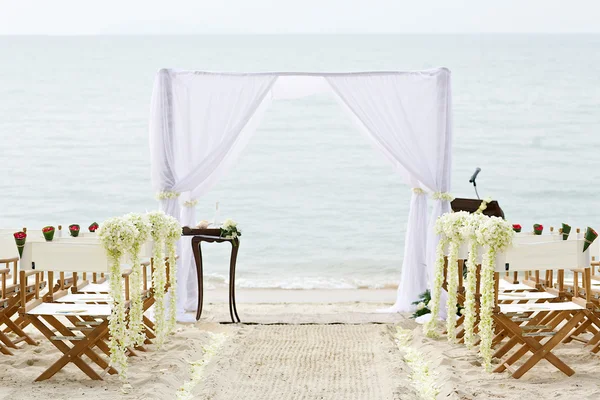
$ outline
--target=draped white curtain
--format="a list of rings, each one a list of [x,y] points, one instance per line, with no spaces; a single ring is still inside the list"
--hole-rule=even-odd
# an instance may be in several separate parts
[[[164,69],[158,72],[154,87],[150,125],[150,140],[152,181],[155,191],[169,193],[171,198],[160,199],[161,209],[180,220],[183,225],[194,226],[196,220],[194,200],[209,191],[228,170],[240,154],[270,101],[270,90],[276,79],[276,75],[224,75],[190,72],[180,72]],[[182,238],[179,244],[181,259],[178,269],[178,311],[182,320],[184,311],[194,310],[197,304],[197,287],[196,272],[189,238]]]
[[[435,201],[431,217],[432,224],[428,227],[427,200],[418,190],[413,193],[408,221],[402,271],[397,300],[393,307],[387,310],[391,312],[408,311],[413,308],[412,303],[427,287],[427,280],[433,281],[429,271],[433,266],[433,256],[429,261],[427,255],[435,254],[427,247],[433,245],[433,252],[439,239],[433,229],[433,222],[443,213],[450,209],[447,193],[450,189],[451,149],[451,124],[448,111],[450,106],[450,73],[446,68],[428,71],[409,73],[328,76],[327,79],[336,94],[361,130],[381,152],[408,184],[417,189],[425,189],[434,195]]]
[[[450,73],[446,68],[427,71],[332,74],[277,73],[242,74],[160,70],[156,78],[153,96],[150,126],[150,139],[153,187],[161,193],[161,209],[180,219],[183,225],[193,226],[196,220],[194,201],[212,188],[233,165],[255,130],[272,98],[299,97],[331,90],[362,132],[392,165],[405,182],[415,189],[411,202],[402,273],[397,302],[389,311],[407,311],[418,294],[425,290],[433,259],[427,259],[438,240],[428,219],[432,222],[442,213],[450,210],[446,194],[450,189],[451,146]],[[181,261],[178,272],[178,311],[195,309],[197,294],[195,270],[189,240],[184,238],[180,244]],[[427,199],[421,189],[435,195],[432,216],[427,217]]]

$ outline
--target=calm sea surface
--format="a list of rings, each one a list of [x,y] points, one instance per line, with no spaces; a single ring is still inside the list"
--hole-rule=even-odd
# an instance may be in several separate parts
[[[149,104],[155,71],[162,67],[234,71],[315,71],[414,70],[446,65],[453,73],[454,125],[453,194],[470,198],[475,194],[467,181],[476,165],[483,169],[478,180],[480,194],[498,199],[510,221],[528,227],[537,222],[549,227],[567,222],[574,226],[600,228],[600,36],[506,35],[406,36],[272,36],[0,37],[0,227],[40,227],[49,224],[89,223],[133,211],[146,211],[157,207],[150,183],[148,133]],[[275,102],[235,169],[197,205],[200,219],[213,219],[215,201],[221,203],[221,217],[235,218],[244,230],[238,265],[240,287],[327,288],[379,287],[398,284],[410,191],[368,142],[357,132],[333,98],[318,96]],[[225,283],[227,248],[216,246],[208,248],[207,267],[211,286]]]

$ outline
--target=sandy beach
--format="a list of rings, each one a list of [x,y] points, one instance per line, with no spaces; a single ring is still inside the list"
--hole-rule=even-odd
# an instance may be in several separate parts
[[[227,304],[221,301],[219,291],[208,291],[203,318],[195,324],[180,324],[161,350],[151,347],[130,360],[130,386],[123,387],[115,376],[107,376],[104,381],[91,381],[73,366],[69,366],[47,382],[33,383],[34,378],[59,357],[59,353],[45,340],[38,346],[22,345],[14,357],[2,356],[0,360],[4,372],[0,381],[0,399],[27,399],[38,398],[65,399],[208,399],[219,400],[245,398],[256,399],[421,399],[410,378],[411,368],[406,362],[395,337],[398,328],[410,331],[412,336],[410,347],[420,352],[430,365],[439,389],[439,399],[540,399],[573,397],[583,399],[597,399],[600,393],[597,383],[597,371],[600,366],[600,359],[583,351],[580,344],[573,342],[556,353],[577,371],[570,379],[543,363],[519,380],[512,379],[507,373],[488,375],[481,370],[477,356],[462,345],[449,345],[444,338],[433,340],[424,337],[420,326],[406,315],[375,313],[376,309],[388,307],[390,303],[381,300],[391,295],[385,291],[355,291],[354,296],[362,301],[340,301],[353,294],[334,291],[256,291],[240,292],[239,311],[243,324],[221,323],[229,320]],[[42,336],[32,330],[34,337],[40,341]],[[322,296],[328,296],[330,301],[324,301]]]

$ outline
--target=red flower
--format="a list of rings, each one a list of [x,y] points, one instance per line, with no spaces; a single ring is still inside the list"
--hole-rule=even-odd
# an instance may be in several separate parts
[[[543,225],[536,225],[538,226],[534,226],[534,229],[538,231],[544,230],[543,229]]]
[[[521,225],[519,224],[513,224],[513,229],[517,229],[518,230],[522,229]]]
[[[14,234],[14,238],[17,239],[25,239],[27,236],[25,232],[17,232],[15,233]]]
[[[52,226],[47,226],[42,229],[42,230],[44,233],[53,231],[56,229]]]
[[[69,228],[72,231],[79,231],[80,229],[79,225],[70,225]]]

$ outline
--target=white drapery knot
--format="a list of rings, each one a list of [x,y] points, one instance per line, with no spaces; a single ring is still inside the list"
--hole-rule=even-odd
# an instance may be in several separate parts
[[[182,204],[186,207],[190,207],[188,208],[194,207],[198,204],[198,200],[189,200],[187,201],[186,201]]]
[[[454,200],[454,197],[448,192],[435,192],[432,194],[432,198],[435,200],[439,200],[450,201]]]
[[[156,197],[157,200],[174,199],[178,198],[180,195],[180,193],[171,191],[160,191],[162,192],[158,192],[155,197]]]
[[[412,188],[412,192],[417,195],[422,195],[427,193],[422,189],[420,188]]]

